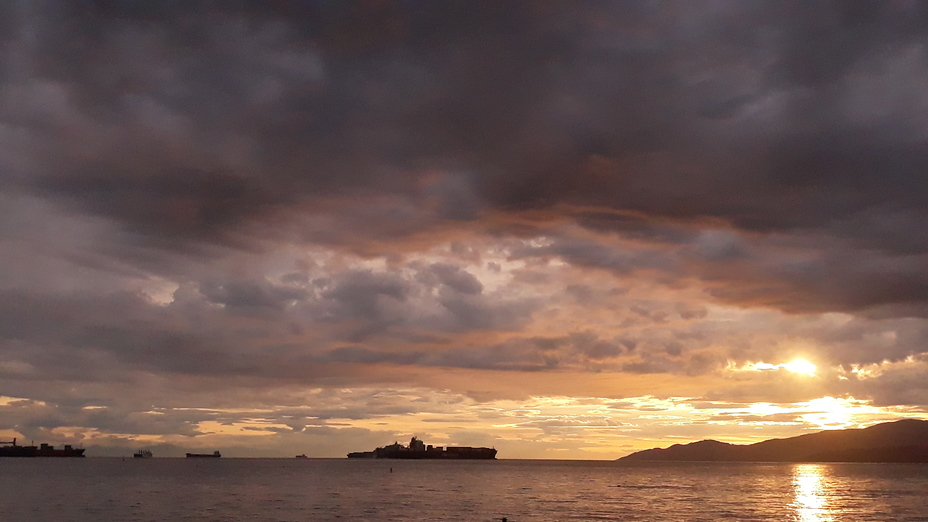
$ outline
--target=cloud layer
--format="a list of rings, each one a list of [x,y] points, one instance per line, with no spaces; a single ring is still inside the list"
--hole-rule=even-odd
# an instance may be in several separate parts
[[[919,3],[589,3],[578,6],[532,2],[340,3],[38,2],[0,5],[0,435],[77,440],[115,452],[143,440],[172,447],[249,443],[268,455],[312,444],[327,456],[426,430],[438,441],[511,447],[516,455],[617,456],[645,440],[691,433],[687,425],[717,426],[716,437],[739,437],[748,411],[788,431],[923,413],[928,332],[928,148],[928,7]],[[677,419],[653,424],[611,406],[629,399],[687,405]],[[818,365],[814,378],[754,369],[754,364],[780,365],[798,357]],[[845,422],[810,422],[807,404],[855,411]],[[703,417],[699,403],[727,409],[723,417]],[[766,417],[749,407],[760,403],[782,405]],[[576,441],[600,430],[594,450]],[[505,419],[522,409],[533,412],[516,425]]]

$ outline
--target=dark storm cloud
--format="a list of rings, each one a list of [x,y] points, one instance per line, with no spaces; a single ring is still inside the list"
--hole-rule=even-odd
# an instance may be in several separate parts
[[[512,298],[483,293],[482,285],[473,275],[457,266],[446,264],[430,264],[413,263],[408,266],[414,274],[408,279],[397,274],[357,270],[348,271],[333,278],[313,282],[318,286],[318,296],[304,303],[304,311],[322,321],[349,325],[351,329],[346,338],[353,341],[360,341],[369,336],[388,333],[392,335],[402,334],[404,327],[439,333],[513,329],[523,325],[540,305],[537,300]]]
[[[512,257],[522,259],[542,259],[557,257],[577,266],[607,270],[618,276],[645,274],[672,285],[677,277],[684,274],[697,277],[704,282],[710,295],[719,300],[741,305],[768,306],[796,313],[837,311],[863,313],[876,317],[928,315],[928,272],[922,268],[928,260],[928,253],[896,252],[872,248],[861,249],[854,238],[842,238],[817,232],[770,238],[765,235],[734,230],[701,230],[688,226],[664,225],[665,232],[643,244],[616,240],[618,236],[605,236],[598,238],[555,237],[546,245],[525,244],[512,250]],[[574,294],[584,291],[575,285],[570,291]]]
[[[0,326],[0,349],[7,360],[19,361],[38,370],[34,375],[30,370],[6,377],[29,379],[120,380],[120,365],[159,371],[201,374],[236,374],[254,369],[253,364],[242,358],[242,346],[248,339],[234,341],[228,333],[247,334],[244,328],[224,331],[222,315],[203,313],[189,316],[183,311],[153,306],[151,302],[135,294],[54,296],[35,297],[5,291],[0,297],[0,309],[4,318]],[[204,318],[209,320],[209,324],[196,322]]]
[[[626,339],[603,339],[591,332],[578,332],[562,337],[514,337],[498,344],[470,346],[440,350],[391,353],[356,346],[335,348],[321,360],[328,362],[376,363],[490,370],[505,370],[533,372],[547,370],[586,370],[599,371],[631,368],[635,373],[653,373],[658,370],[644,371],[641,361],[622,365],[616,362],[619,357],[630,353],[637,342]],[[685,366],[685,362],[668,360],[662,371],[680,373]]]
[[[130,1],[9,2],[0,6],[0,296],[0,375],[25,397],[38,397],[50,382],[127,382],[144,373],[238,382],[255,389],[280,383],[357,382],[360,367],[394,365],[525,371],[568,370],[713,375],[730,360],[780,362],[772,327],[818,344],[814,355],[839,366],[901,360],[924,351],[928,310],[928,93],[928,5],[915,2],[424,2],[146,2]],[[84,413],[78,392],[60,391],[56,400],[73,410],[40,412],[31,425],[62,426],[69,419],[121,431],[186,433],[201,418],[174,417],[161,428],[118,419],[134,409]],[[839,325],[771,315],[725,324],[713,315],[717,304],[773,308],[797,315],[839,311],[856,315]],[[860,387],[883,402],[922,400],[919,370],[900,370]],[[640,280],[660,292],[696,288],[711,302],[641,299]],[[287,425],[313,424],[300,416]]]
[[[329,226],[299,234],[314,241],[359,244],[378,236],[406,236],[449,220],[475,220],[482,210],[541,208],[565,203],[640,212],[642,217],[616,219],[592,212],[575,216],[585,227],[674,242],[676,230],[654,224],[653,218],[719,218],[738,228],[763,232],[810,229],[844,238],[861,248],[923,256],[928,248],[925,98],[917,80],[925,78],[928,8],[919,3],[856,2],[792,3],[586,3],[579,7],[548,3],[446,2],[421,5],[350,3],[211,4],[207,3],[67,2],[5,6],[1,144],[14,159],[4,190],[24,190],[111,219],[152,247],[177,249],[207,242],[252,247],[260,237],[285,236],[286,217],[305,212],[327,215]],[[887,278],[857,296],[822,287],[823,302],[851,309],[908,300],[920,294],[920,276],[890,266],[877,268]],[[332,198],[378,196],[367,211],[332,204]],[[854,267],[828,266],[838,289],[859,273]],[[581,255],[601,257],[614,270],[632,261],[617,251]],[[734,244],[719,244],[706,257],[720,261],[740,254]],[[463,302],[447,304],[469,315]]]
[[[445,264],[433,264],[428,272],[425,271],[420,272],[420,277],[424,277],[429,273],[435,277],[444,285],[457,292],[465,294],[478,294],[482,292],[483,286],[478,279],[471,274],[458,267]]]
[[[281,287],[273,285],[265,281],[260,282],[232,281],[224,283],[214,281],[199,285],[199,290],[209,302],[215,303],[231,308],[245,308],[249,309],[262,308],[268,308],[275,311],[281,310],[289,303],[305,299],[307,295],[305,290],[286,286]]]
[[[50,122],[7,97],[5,120],[58,142],[68,127],[109,143],[89,156],[53,146],[29,185],[151,233],[212,235],[300,200],[353,190],[409,191],[421,167],[458,168],[486,204],[535,207],[566,200],[675,216],[719,215],[741,226],[763,230],[830,224],[882,205],[911,210],[924,206],[925,181],[919,170],[926,160],[918,121],[898,107],[861,122],[849,93],[857,83],[886,74],[893,61],[919,48],[925,37],[926,8],[920,4],[841,2],[815,4],[631,4],[441,3],[407,9],[404,4],[284,4],[282,8],[198,3],[69,3],[7,8],[14,22],[6,78],[9,89],[56,85],[72,113]],[[239,142],[245,158],[233,164],[219,156]],[[459,204],[452,204],[451,215],[473,216]],[[166,141],[163,131],[179,132],[181,143]],[[156,128],[155,113],[160,114],[170,127]],[[923,57],[910,65],[923,70]]]
[[[206,277],[200,283],[186,283],[174,291],[171,303],[158,303],[145,294],[130,292],[85,292],[31,293],[21,290],[0,291],[0,353],[3,357],[0,374],[10,379],[27,381],[53,379],[120,381],[131,370],[206,376],[253,376],[260,381],[314,381],[333,372],[323,363],[336,362],[475,366],[473,362],[457,363],[455,358],[427,358],[414,351],[390,354],[391,344],[434,346],[446,341],[443,334],[516,329],[525,323],[539,304],[534,300],[485,295],[479,281],[460,267],[449,264],[412,264],[409,279],[396,274],[359,270],[334,271],[325,279],[310,279],[298,272],[286,274],[279,285],[264,279]],[[330,345],[374,341],[375,350],[349,346],[330,350]]]

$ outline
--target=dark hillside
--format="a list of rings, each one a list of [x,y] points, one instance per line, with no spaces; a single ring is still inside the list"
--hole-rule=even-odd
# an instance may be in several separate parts
[[[915,419],[905,419],[899,421],[884,423],[861,429],[826,431],[783,439],[773,439],[749,445],[736,445],[707,440],[682,445],[678,444],[665,449],[658,448],[637,452],[622,458],[618,461],[725,461],[760,462],[928,462],[928,421]]]

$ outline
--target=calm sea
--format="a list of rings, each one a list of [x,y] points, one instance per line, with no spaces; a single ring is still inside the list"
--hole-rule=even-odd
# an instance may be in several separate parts
[[[801,521],[928,520],[928,465],[862,464],[726,464],[676,463],[624,466],[602,461],[537,461],[511,460],[458,462],[326,459],[219,459],[215,460],[86,458],[82,459],[4,459],[0,459],[0,521],[321,521],[330,520],[417,521],[531,521],[604,520],[678,521],[753,520]]]

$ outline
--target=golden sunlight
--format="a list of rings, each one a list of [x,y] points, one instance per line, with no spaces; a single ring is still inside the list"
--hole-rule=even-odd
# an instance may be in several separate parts
[[[760,372],[769,371],[776,371],[782,369],[792,372],[812,376],[816,376],[817,365],[803,359],[796,359],[787,363],[775,364],[764,362],[749,362],[739,367],[734,363],[729,361],[726,370],[735,372],[750,371],[756,371]]]
[[[782,367],[792,372],[804,374],[811,376],[815,376],[816,367],[815,365],[807,361],[801,359],[797,359],[782,365]]]
[[[823,397],[805,403],[805,408],[809,409],[809,413],[802,414],[801,418],[806,422],[817,425],[823,429],[837,429],[851,427],[855,408],[854,399],[840,399],[832,397]]]
[[[794,504],[800,521],[818,522],[834,520],[830,515],[827,503],[827,498],[824,486],[824,473],[826,468],[820,465],[812,464],[799,464],[794,467],[794,473],[793,482],[795,498]]]

